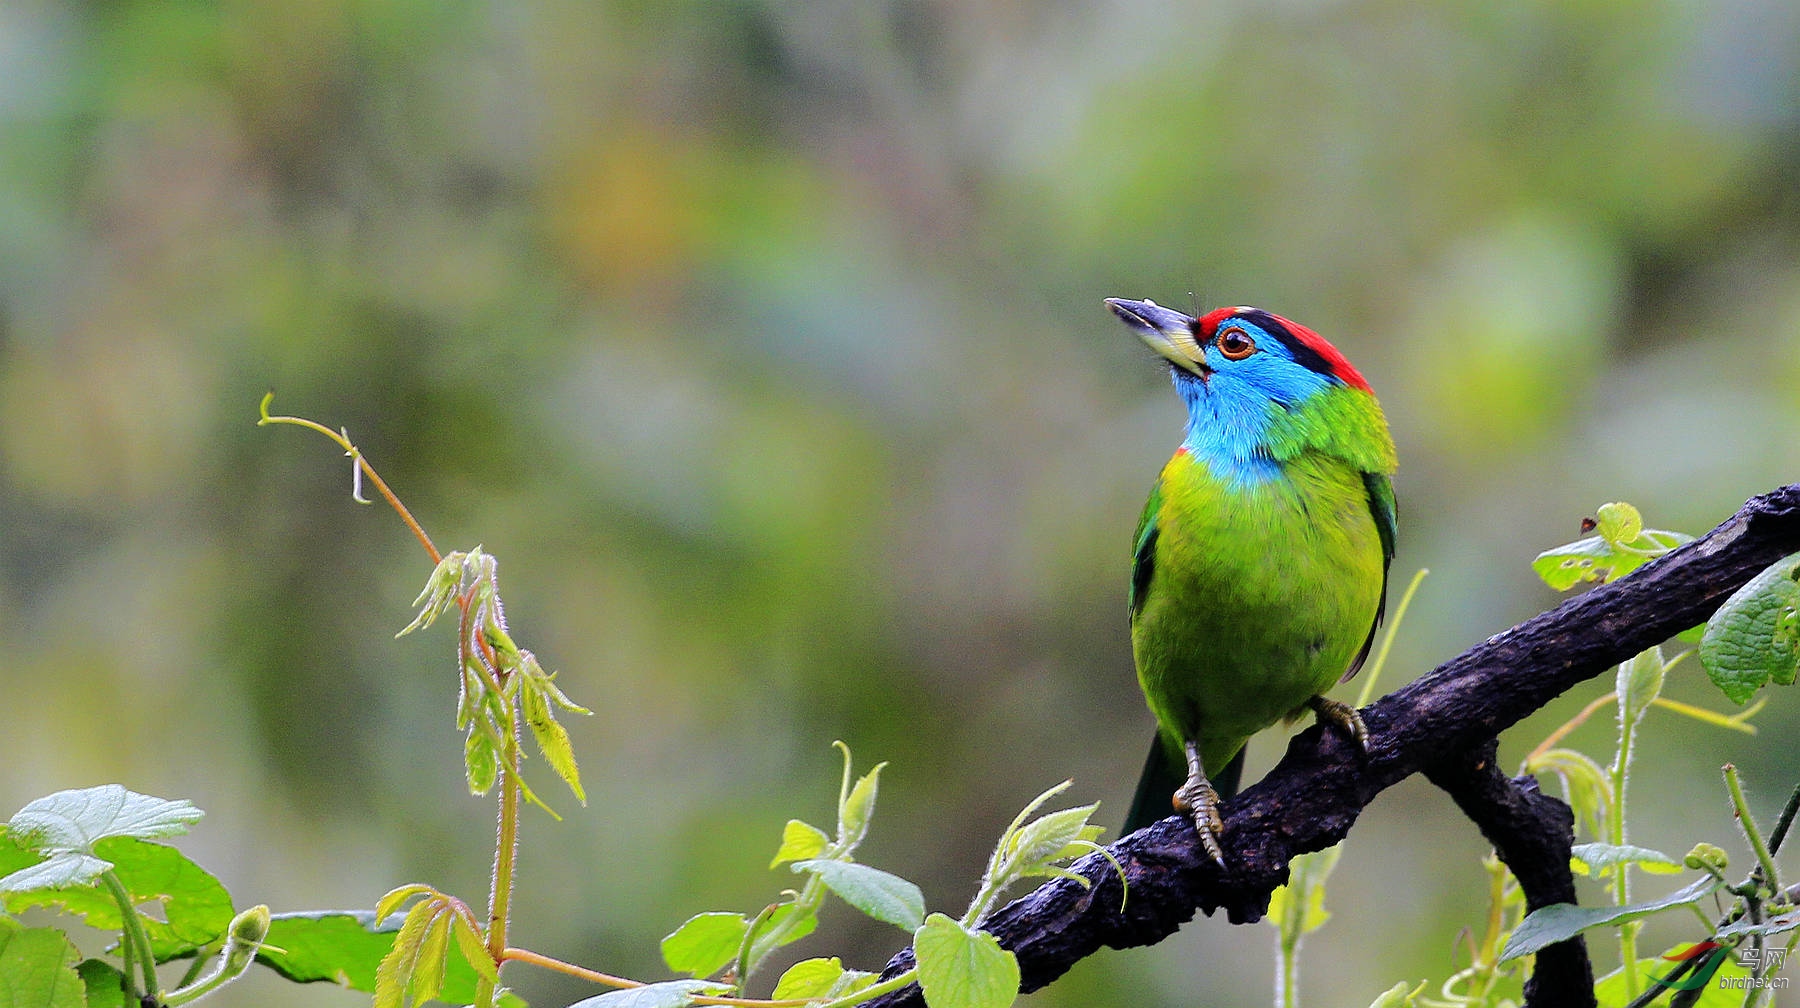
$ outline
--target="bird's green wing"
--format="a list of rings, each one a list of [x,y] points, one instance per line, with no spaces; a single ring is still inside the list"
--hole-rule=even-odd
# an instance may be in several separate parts
[[[1382,621],[1385,606],[1391,562],[1395,554],[1397,519],[1396,503],[1390,477],[1382,473],[1364,472],[1363,477],[1383,553],[1382,587],[1377,608],[1364,644],[1340,681],[1347,681],[1358,673],[1370,654],[1375,634]]]
[[[1129,611],[1133,620],[1142,609],[1154,570],[1154,556],[1158,532],[1157,518],[1162,500],[1162,487],[1160,477],[1152,487],[1141,516],[1134,538],[1134,563],[1129,595]]]

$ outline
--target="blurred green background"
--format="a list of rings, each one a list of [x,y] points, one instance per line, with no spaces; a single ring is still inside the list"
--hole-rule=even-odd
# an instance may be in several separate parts
[[[1388,688],[1556,601],[1526,564],[1609,498],[1636,502],[1652,525],[1704,532],[1756,492],[1800,478],[1800,8],[1781,0],[1653,4],[782,2],[12,1],[0,8],[0,612],[7,631],[0,815],[49,790],[111,781],[200,804],[210,815],[184,845],[240,898],[285,909],[367,907],[392,884],[421,878],[480,899],[490,864],[490,805],[463,793],[450,632],[393,640],[430,565],[389,511],[350,503],[348,465],[316,435],[253,426],[258,399],[348,430],[446,549],[482,543],[499,556],[513,630],[597,716],[572,725],[592,801],[579,809],[539,767],[539,788],[567,818],[527,817],[516,942],[613,972],[658,976],[657,940],[694,911],[756,908],[789,877],[765,870],[785,818],[827,819],[843,738],[864,764],[890,760],[868,860],[920,880],[934,907],[955,908],[972,893],[988,842],[1024,801],[1065,776],[1116,825],[1151,731],[1131,670],[1123,608],[1130,534],[1150,479],[1179,438],[1182,413],[1162,366],[1101,307],[1103,296],[1150,297],[1182,307],[1254,303],[1312,325],[1346,351],[1382,394],[1401,450],[1399,578],[1433,569],[1393,657]],[[1309,941],[1303,990],[1315,1004],[1362,1004],[1399,979],[1441,978],[1465,961],[1456,932],[1481,924],[1483,843],[1441,794],[1412,781],[1377,800],[1357,826],[1331,888],[1332,925]],[[1738,847],[1715,769],[1736,759],[1764,811],[1799,777],[1800,696],[1776,695],[1755,740],[1655,714],[1635,780],[1637,842],[1681,852],[1700,838]],[[1028,1005],[1265,1005],[1272,931],[1202,919],[1156,949],[1100,953]],[[800,950],[877,969],[904,936],[838,911]],[[220,1003],[352,1006],[354,993],[257,981]],[[1506,737],[1509,761],[1609,684],[1595,684]],[[536,1005],[566,1004],[592,990],[521,969],[511,979]],[[1690,661],[1669,686],[1673,696],[1721,706]],[[1612,729],[1602,717],[1573,739],[1604,760]],[[1253,775],[1280,754],[1274,733],[1252,746]]]

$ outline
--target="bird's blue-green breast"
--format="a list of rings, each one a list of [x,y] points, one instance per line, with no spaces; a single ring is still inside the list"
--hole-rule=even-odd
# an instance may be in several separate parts
[[[1200,454],[1184,446],[1164,467],[1140,527],[1138,567],[1132,591],[1132,638],[1139,678],[1165,741],[1178,754],[1182,737],[1198,739],[1207,770],[1217,773],[1249,737],[1328,689],[1360,658],[1379,614],[1392,535],[1380,527],[1372,494],[1387,487],[1383,475],[1376,484],[1365,474],[1392,470],[1392,446],[1357,451],[1278,441],[1273,478],[1245,481],[1238,472],[1221,478]],[[1355,389],[1332,392],[1369,398]],[[1391,525],[1391,494],[1385,503]]]

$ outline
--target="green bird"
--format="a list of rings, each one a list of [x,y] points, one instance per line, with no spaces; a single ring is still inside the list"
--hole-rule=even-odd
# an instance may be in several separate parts
[[[1355,709],[1322,694],[1355,674],[1367,658],[1385,603],[1388,569],[1394,553],[1396,513],[1391,483],[1397,456],[1382,411],[1368,383],[1337,349],[1310,329],[1255,307],[1220,308],[1196,319],[1147,301],[1106,299],[1111,309],[1170,365],[1173,382],[1188,409],[1185,437],[1153,487],[1137,530],[1129,600],[1133,652],[1139,681],[1158,728],[1125,828],[1128,833],[1168,814],[1170,806],[1189,815],[1207,852],[1222,865],[1220,800],[1235,793],[1247,739],[1283,718],[1293,719],[1309,708],[1366,747],[1367,731]]]

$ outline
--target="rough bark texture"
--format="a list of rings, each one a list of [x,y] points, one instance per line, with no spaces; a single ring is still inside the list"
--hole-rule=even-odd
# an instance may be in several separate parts
[[[1094,883],[1090,889],[1056,880],[996,911],[981,925],[1018,955],[1024,992],[1043,987],[1099,948],[1155,944],[1201,911],[1223,909],[1234,924],[1261,918],[1272,890],[1285,882],[1290,858],[1340,842],[1375,795],[1414,773],[1427,772],[1476,823],[1519,877],[1532,907],[1574,898],[1566,862],[1571,833],[1568,809],[1527,780],[1507,780],[1492,764],[1496,735],[1561,694],[1637,653],[1707,619],[1730,594],[1769,564],[1800,549],[1800,483],[1760,495],[1712,532],[1617,582],[1597,588],[1477,645],[1363,710],[1371,741],[1365,754],[1333,732],[1312,728],[1294,737],[1284,758],[1264,779],[1222,805],[1225,852],[1233,870],[1224,873],[1199,850],[1192,826],[1174,816],[1123,838],[1109,848],[1129,878],[1130,898],[1121,913],[1120,882],[1108,862],[1093,854],[1073,867]],[[1592,1005],[1591,969],[1580,941],[1544,950],[1528,990],[1533,1005]],[[887,1007],[924,1005],[915,985],[870,1003]],[[883,976],[893,976],[913,965],[910,949],[891,959]]]

